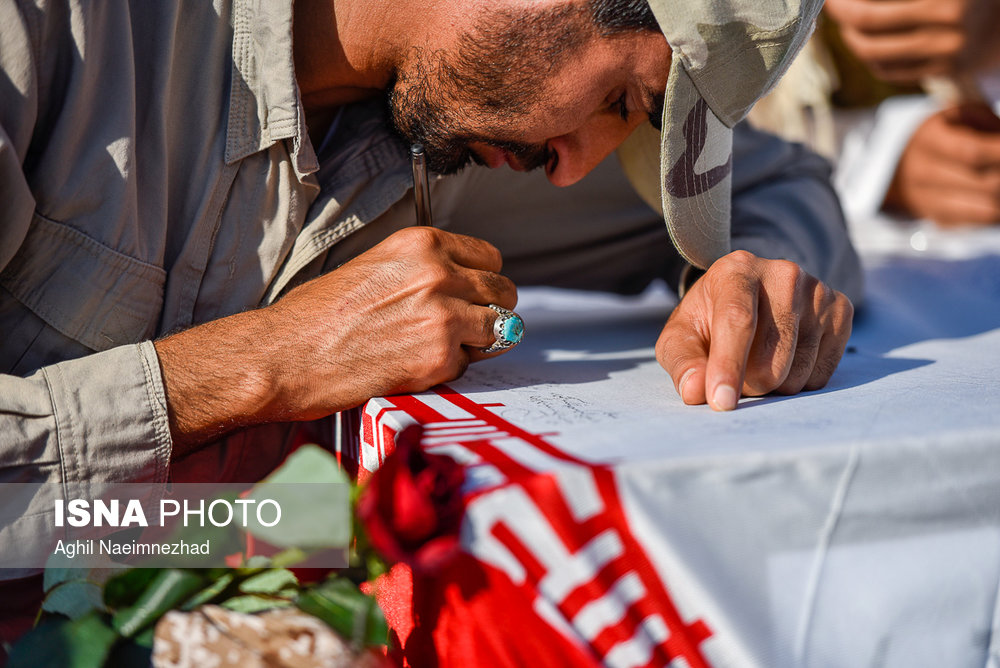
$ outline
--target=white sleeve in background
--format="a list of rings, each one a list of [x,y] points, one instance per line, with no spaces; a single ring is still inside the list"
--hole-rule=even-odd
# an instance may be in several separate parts
[[[904,149],[917,128],[940,107],[938,103],[926,95],[892,97],[877,107],[872,117],[850,127],[845,134],[834,178],[834,182],[849,222],[856,223],[871,219],[879,212]]]

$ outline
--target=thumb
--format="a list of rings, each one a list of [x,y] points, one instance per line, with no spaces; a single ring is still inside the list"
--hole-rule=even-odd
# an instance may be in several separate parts
[[[709,348],[709,343],[690,319],[681,317],[675,312],[662,331],[656,345],[657,360],[672,378],[677,392],[686,405],[706,404],[706,371]]]

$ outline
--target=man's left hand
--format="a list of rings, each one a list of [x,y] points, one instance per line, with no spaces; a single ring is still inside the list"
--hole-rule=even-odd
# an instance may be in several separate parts
[[[995,66],[1000,58],[1000,50],[995,35],[1000,23],[1000,5],[992,0],[829,0],[824,9],[839,24],[844,43],[882,79],[896,83],[914,83],[927,76],[953,76],[960,73],[985,71]]]
[[[687,405],[707,403],[715,410],[734,410],[739,396],[758,396],[770,393],[790,394],[824,387],[837,367],[851,332],[853,307],[847,297],[824,284],[790,261],[761,259],[746,251],[736,251],[720,259],[693,285],[671,315],[656,344],[657,358],[673,379],[677,391]]]

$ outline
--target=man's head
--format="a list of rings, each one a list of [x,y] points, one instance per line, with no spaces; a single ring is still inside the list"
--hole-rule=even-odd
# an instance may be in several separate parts
[[[549,180],[560,186],[577,181],[628,139],[620,154],[630,178],[647,201],[660,205],[675,246],[691,263],[705,268],[729,250],[732,128],[781,76],[810,34],[823,0],[497,0],[472,3],[468,16],[450,21],[451,30],[428,36],[428,46],[412,47],[396,71],[389,98],[393,121],[404,138],[425,143],[433,170],[453,172],[472,160],[495,168],[506,163],[517,170],[544,166]],[[661,120],[663,132],[657,137],[646,120]]]
[[[646,0],[574,0],[566,1],[488,3],[472,15],[449,44],[412,47],[396,72],[388,97],[391,117],[398,132],[409,141],[419,141],[426,146],[431,167],[439,173],[451,173],[472,161],[496,167],[506,162],[516,169],[546,168],[550,178],[562,185],[579,179],[618,145],[651,110],[657,122],[670,51]]]

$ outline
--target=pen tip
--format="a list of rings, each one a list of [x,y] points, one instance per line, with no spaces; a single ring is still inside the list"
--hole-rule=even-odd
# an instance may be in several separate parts
[[[424,146],[420,143],[413,143],[410,148],[411,155],[415,157],[422,156],[424,153]]]

